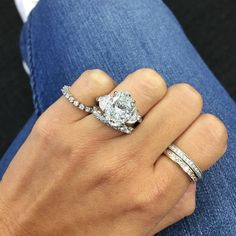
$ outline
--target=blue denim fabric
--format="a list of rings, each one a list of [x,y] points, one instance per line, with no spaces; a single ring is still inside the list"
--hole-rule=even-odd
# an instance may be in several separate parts
[[[205,64],[187,39],[175,18],[162,1],[154,0],[99,0],[95,1],[91,0],[40,0],[39,4],[33,11],[23,29],[21,39],[21,49],[23,57],[30,69],[30,79],[32,87],[35,107],[35,113],[28,122],[4,156],[0,168],[1,176],[16,152],[26,138],[38,116],[61,95],[60,88],[65,84],[71,84],[85,69],[99,68],[107,72],[119,83],[129,73],[141,67],[152,67],[161,73],[169,85],[181,82],[186,82],[194,86],[204,96],[204,112],[209,112],[215,114],[223,120],[229,132],[229,139],[228,150],[224,157],[212,168],[205,175],[203,181],[199,181],[197,195],[197,208],[195,213],[189,217],[161,232],[160,235],[186,235],[193,236],[205,235],[209,236],[214,235],[236,235],[236,148],[235,144],[236,136],[236,105]]]

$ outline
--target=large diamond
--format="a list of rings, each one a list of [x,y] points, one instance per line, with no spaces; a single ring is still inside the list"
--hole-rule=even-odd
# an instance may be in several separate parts
[[[99,106],[103,113],[103,115],[111,126],[118,127],[124,125],[125,123],[129,124],[133,124],[137,122],[139,119],[139,115],[135,106],[135,103],[131,96],[128,92],[120,91],[118,91],[111,95],[102,96],[98,98]]]

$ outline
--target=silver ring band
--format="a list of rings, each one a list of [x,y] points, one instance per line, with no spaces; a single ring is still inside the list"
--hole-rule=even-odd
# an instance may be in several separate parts
[[[177,155],[172,151],[170,149],[166,149],[164,152],[165,155],[180,166],[183,171],[191,178],[192,182],[194,182],[194,183],[198,181],[198,178],[190,167]]]
[[[96,98],[97,105],[93,106],[87,106],[79,101],[70,91],[70,86],[64,85],[62,89],[61,88],[62,93],[67,100],[74,106],[88,113],[93,113],[94,117],[102,122],[108,126],[114,129],[124,133],[129,134],[133,131],[138,124],[142,122],[142,118],[138,111],[138,110],[135,104],[135,101],[129,93],[125,91],[116,91],[112,94],[100,96]]]
[[[198,166],[192,161],[186,153],[182,151],[179,147],[174,144],[172,144],[168,146],[169,151],[170,150],[180,157],[193,171],[199,180],[200,179],[202,178],[202,172]]]
[[[88,113],[93,113],[93,107],[87,106],[79,101],[79,100],[76,99],[74,95],[70,92],[70,86],[64,85],[62,89],[61,90],[61,91],[64,96],[71,104],[79,109]]]

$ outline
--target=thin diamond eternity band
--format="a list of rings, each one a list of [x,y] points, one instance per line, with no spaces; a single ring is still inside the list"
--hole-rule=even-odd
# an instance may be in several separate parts
[[[182,170],[189,176],[192,181],[192,182],[196,182],[200,179],[202,178],[202,172],[200,168],[191,160],[187,154],[180,149],[177,145],[173,144],[172,144],[168,146],[168,147],[164,152],[164,154],[181,167]]]

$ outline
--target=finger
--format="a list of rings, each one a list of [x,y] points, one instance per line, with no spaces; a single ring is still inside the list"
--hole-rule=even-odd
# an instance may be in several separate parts
[[[203,114],[192,124],[190,128],[185,131],[174,143],[182,150],[187,153],[191,159],[199,166],[202,171],[207,170],[211,166],[222,156],[226,149],[227,143],[227,132],[225,127],[221,121],[213,115],[207,114]],[[174,162],[164,155],[162,155],[157,161],[154,167],[155,171],[154,172],[157,186],[164,192],[165,198],[162,202],[162,207],[167,209],[173,207],[182,195],[186,190],[190,183],[189,176]]]
[[[163,98],[167,91],[166,83],[165,82],[161,75],[154,70],[146,68],[142,69],[140,69],[128,75],[123,82],[116,87],[112,92],[117,91],[127,91],[134,97],[137,104],[136,104],[141,115],[141,116],[145,116],[148,111],[159,101]]]
[[[191,184],[186,191],[179,201],[177,203],[168,213],[158,224],[155,228],[154,233],[154,234],[170,226],[184,218],[188,216],[192,215],[195,209],[196,203],[196,184]]]
[[[70,91],[79,101],[87,106],[91,106],[95,105],[97,96],[104,95],[111,92],[111,91],[115,86],[115,82],[104,72],[98,69],[88,70],[81,74],[81,75],[73,84],[70,89]],[[67,122],[72,122],[77,121],[81,119],[89,114],[79,109],[68,102],[66,98],[63,96],[55,102],[54,105],[49,108],[46,114],[51,116]]]
[[[163,98],[167,90],[165,81],[162,78],[157,72],[151,69],[146,68],[144,69],[140,69],[131,74],[127,76],[123,82],[116,87],[114,89],[111,93],[115,91],[128,91],[132,96],[136,102],[137,107],[142,117],[159,101]],[[90,129],[97,133],[102,137],[114,137],[122,134],[120,132],[115,130],[110,127],[105,126],[104,124],[96,119],[92,116],[88,116],[84,122],[90,123],[89,124]]]
[[[201,96],[194,88],[187,84],[176,84],[168,89],[166,96],[156,105],[152,108],[150,112],[144,118],[143,122],[137,127],[133,134],[129,137],[123,137],[119,140],[124,146],[126,142],[132,143],[136,143],[137,149],[141,148],[140,150],[145,158],[144,160],[146,165],[152,166],[156,162],[156,158],[160,156],[170,143],[172,143],[180,134],[184,132],[199,115],[201,111],[202,107],[202,100]]]

